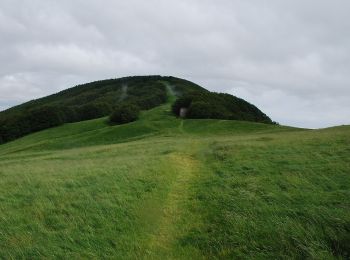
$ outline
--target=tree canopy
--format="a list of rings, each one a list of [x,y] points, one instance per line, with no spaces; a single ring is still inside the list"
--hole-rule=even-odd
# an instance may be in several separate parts
[[[177,99],[172,106],[172,112],[178,116],[181,108],[187,108],[189,113],[185,114],[187,118],[200,119],[226,119],[258,122],[267,123],[272,123],[271,119],[265,114],[258,109],[258,108],[244,100],[229,94],[218,93],[206,91],[195,91],[186,94]]]

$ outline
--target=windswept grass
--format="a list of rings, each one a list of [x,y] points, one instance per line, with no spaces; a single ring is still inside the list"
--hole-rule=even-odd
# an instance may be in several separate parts
[[[302,259],[308,258],[317,259],[348,258],[350,250],[350,180],[349,176],[350,158],[350,149],[349,128],[298,133],[286,133],[278,135],[268,135],[249,140],[238,141],[225,139],[212,141],[208,144],[208,149],[200,156],[207,164],[207,168],[196,185],[196,194],[194,198],[199,204],[194,210],[206,219],[204,226],[193,230],[183,237],[183,245],[195,245],[202,250],[203,255],[222,258],[259,258],[268,259],[275,258]]]
[[[345,259],[349,257],[350,231],[350,127],[346,126],[321,130],[309,130],[245,122],[218,120],[182,120],[172,117],[168,104],[142,113],[140,120],[126,125],[108,126],[104,118],[65,125],[33,134],[0,146],[0,258],[76,258],[161,259],[254,258],[267,259],[284,258]]]

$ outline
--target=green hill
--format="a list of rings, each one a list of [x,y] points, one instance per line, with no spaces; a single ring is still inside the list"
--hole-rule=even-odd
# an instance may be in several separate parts
[[[98,118],[109,115],[115,110],[129,107],[133,107],[135,111],[129,112],[134,114],[131,118],[135,118],[139,110],[147,110],[163,104],[167,101],[168,91],[179,97],[186,100],[192,99],[185,104],[189,111],[189,117],[194,118],[214,118],[242,120],[269,123],[273,123],[270,119],[252,104],[231,95],[212,93],[201,87],[189,81],[173,77],[153,76],[134,76],[93,82],[73,87],[52,95],[28,102],[1,112],[0,113],[0,144],[7,142],[28,134],[67,123],[76,122]],[[117,112],[115,118],[120,118]],[[200,111],[206,111],[205,115]]]
[[[350,126],[316,130],[301,129],[268,124],[230,120],[200,119],[179,119],[171,113],[171,102],[176,98],[170,95],[168,103],[143,112],[138,120],[129,124],[110,126],[105,118],[66,124],[35,133],[0,146],[0,258],[102,258],[125,259],[292,259],[347,259],[350,254],[350,176]]]

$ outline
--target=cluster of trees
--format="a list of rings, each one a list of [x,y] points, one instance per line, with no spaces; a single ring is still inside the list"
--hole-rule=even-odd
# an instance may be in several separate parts
[[[111,124],[123,124],[131,122],[137,120],[140,112],[140,108],[136,105],[128,102],[121,105],[116,108],[115,109],[111,115],[110,114],[109,120]]]
[[[9,109],[0,113],[0,144],[6,142],[10,141],[33,132],[70,122],[75,122],[97,118],[109,115],[114,111],[114,117],[121,107],[126,107],[130,103],[133,110],[144,110],[153,108],[167,101],[167,94],[165,86],[160,82],[165,77],[157,76],[140,76],[138,77],[129,77],[117,79],[98,81],[77,86],[43,98],[31,101]]]
[[[0,143],[9,141],[24,135],[30,133],[44,129],[63,124],[63,115],[59,109],[58,111],[55,107],[45,106],[40,107],[29,110],[24,113],[14,115],[10,117],[0,117]]]
[[[139,86],[134,88],[131,92],[126,101],[133,103],[139,107],[141,108],[139,109],[146,110],[155,107],[167,101],[167,94],[165,86],[161,83],[159,82],[155,82],[154,84],[143,87]]]
[[[172,107],[173,112],[179,117],[181,107],[182,108],[187,108],[187,112],[186,117],[196,119],[221,119],[238,120],[268,123],[272,123],[271,119],[265,114],[258,109],[258,108],[242,99],[236,97],[229,94],[217,93],[206,91],[195,91],[184,95],[176,100]]]
[[[165,79],[173,88],[177,95],[181,96],[182,95],[190,94],[190,93],[198,91],[199,92],[209,92],[209,91],[202,87],[190,81],[174,77],[165,77]]]

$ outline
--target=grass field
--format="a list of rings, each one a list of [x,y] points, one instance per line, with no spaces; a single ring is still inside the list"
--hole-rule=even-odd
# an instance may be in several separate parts
[[[139,121],[121,126],[108,126],[106,118],[69,124],[37,133],[0,146],[0,258],[67,258],[172,259],[254,258],[263,259],[309,258],[318,259],[345,259],[350,257],[350,126],[345,126],[320,130],[297,129],[289,127],[234,121],[206,120],[183,120],[174,118],[170,113],[170,104],[143,113]]]

